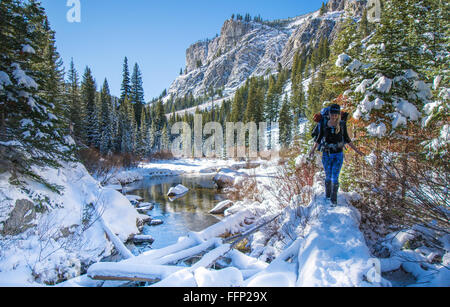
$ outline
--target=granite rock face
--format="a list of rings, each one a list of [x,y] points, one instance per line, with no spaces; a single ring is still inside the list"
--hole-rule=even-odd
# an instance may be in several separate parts
[[[36,212],[35,208],[34,203],[25,199],[16,201],[14,208],[9,215],[9,218],[4,222],[2,231],[2,235],[7,235],[14,236],[20,234],[24,232],[29,228],[34,226],[32,222],[36,216]]]
[[[325,37],[331,42],[336,38],[339,24],[347,17],[359,18],[366,6],[366,0],[330,0],[327,5],[327,12],[320,17],[319,11],[288,19],[271,22],[258,23],[253,21],[247,22],[229,19],[224,22],[220,35],[212,39],[196,42],[186,50],[186,67],[185,74],[179,76],[171,85],[165,98],[174,97],[181,97],[190,93],[197,97],[204,95],[209,88],[223,88],[224,96],[231,96],[249,77],[266,75],[277,71],[279,63],[284,67],[291,67],[295,53],[310,47],[317,47],[321,39]]]

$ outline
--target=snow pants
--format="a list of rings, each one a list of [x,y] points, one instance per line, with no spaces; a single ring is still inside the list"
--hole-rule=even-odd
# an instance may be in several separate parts
[[[322,161],[324,168],[326,176],[326,181],[331,182],[336,185],[339,184],[339,177],[341,169],[342,169],[344,157],[344,152],[330,154],[326,152],[323,153]]]

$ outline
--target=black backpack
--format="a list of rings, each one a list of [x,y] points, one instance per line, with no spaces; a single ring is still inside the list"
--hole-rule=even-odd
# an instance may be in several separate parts
[[[312,138],[316,139],[320,134],[322,130],[326,131],[325,128],[330,117],[330,107],[325,107],[327,108],[322,109],[320,113],[314,116],[314,121],[317,123],[311,134]],[[330,150],[335,150],[344,146],[344,141],[337,144],[330,144],[326,143],[326,134],[322,139],[318,149],[319,151]],[[341,120],[339,124],[341,125],[341,130],[344,131],[346,128],[346,123],[348,119],[348,112],[341,112]],[[341,137],[343,138],[343,132]]]

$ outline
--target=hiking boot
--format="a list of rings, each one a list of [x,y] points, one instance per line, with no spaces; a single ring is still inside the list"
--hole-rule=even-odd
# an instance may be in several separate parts
[[[337,206],[337,198],[339,187],[339,183],[335,184],[336,183],[332,183],[331,186],[331,202],[333,207]]]
[[[330,200],[331,194],[331,190],[332,182],[330,181],[325,181],[325,188],[326,200]]]

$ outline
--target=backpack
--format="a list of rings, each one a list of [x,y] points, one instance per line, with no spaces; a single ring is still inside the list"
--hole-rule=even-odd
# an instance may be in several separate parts
[[[322,109],[320,113],[314,115],[314,121],[317,123],[311,134],[312,138],[315,139],[320,135],[321,131],[325,128],[327,123],[330,118],[330,107],[327,107]],[[348,113],[342,111],[341,114],[341,119],[340,126],[341,124],[341,129],[346,129],[346,123],[348,119]],[[328,146],[325,142],[325,135],[324,137],[319,145],[319,146],[318,150],[321,151]]]
[[[312,138],[316,139],[320,134],[321,129],[324,127],[325,127],[326,122],[329,120],[330,116],[330,115],[329,111],[330,107],[325,107],[327,108],[323,108],[320,113],[314,115],[314,121],[317,123],[311,134]]]

